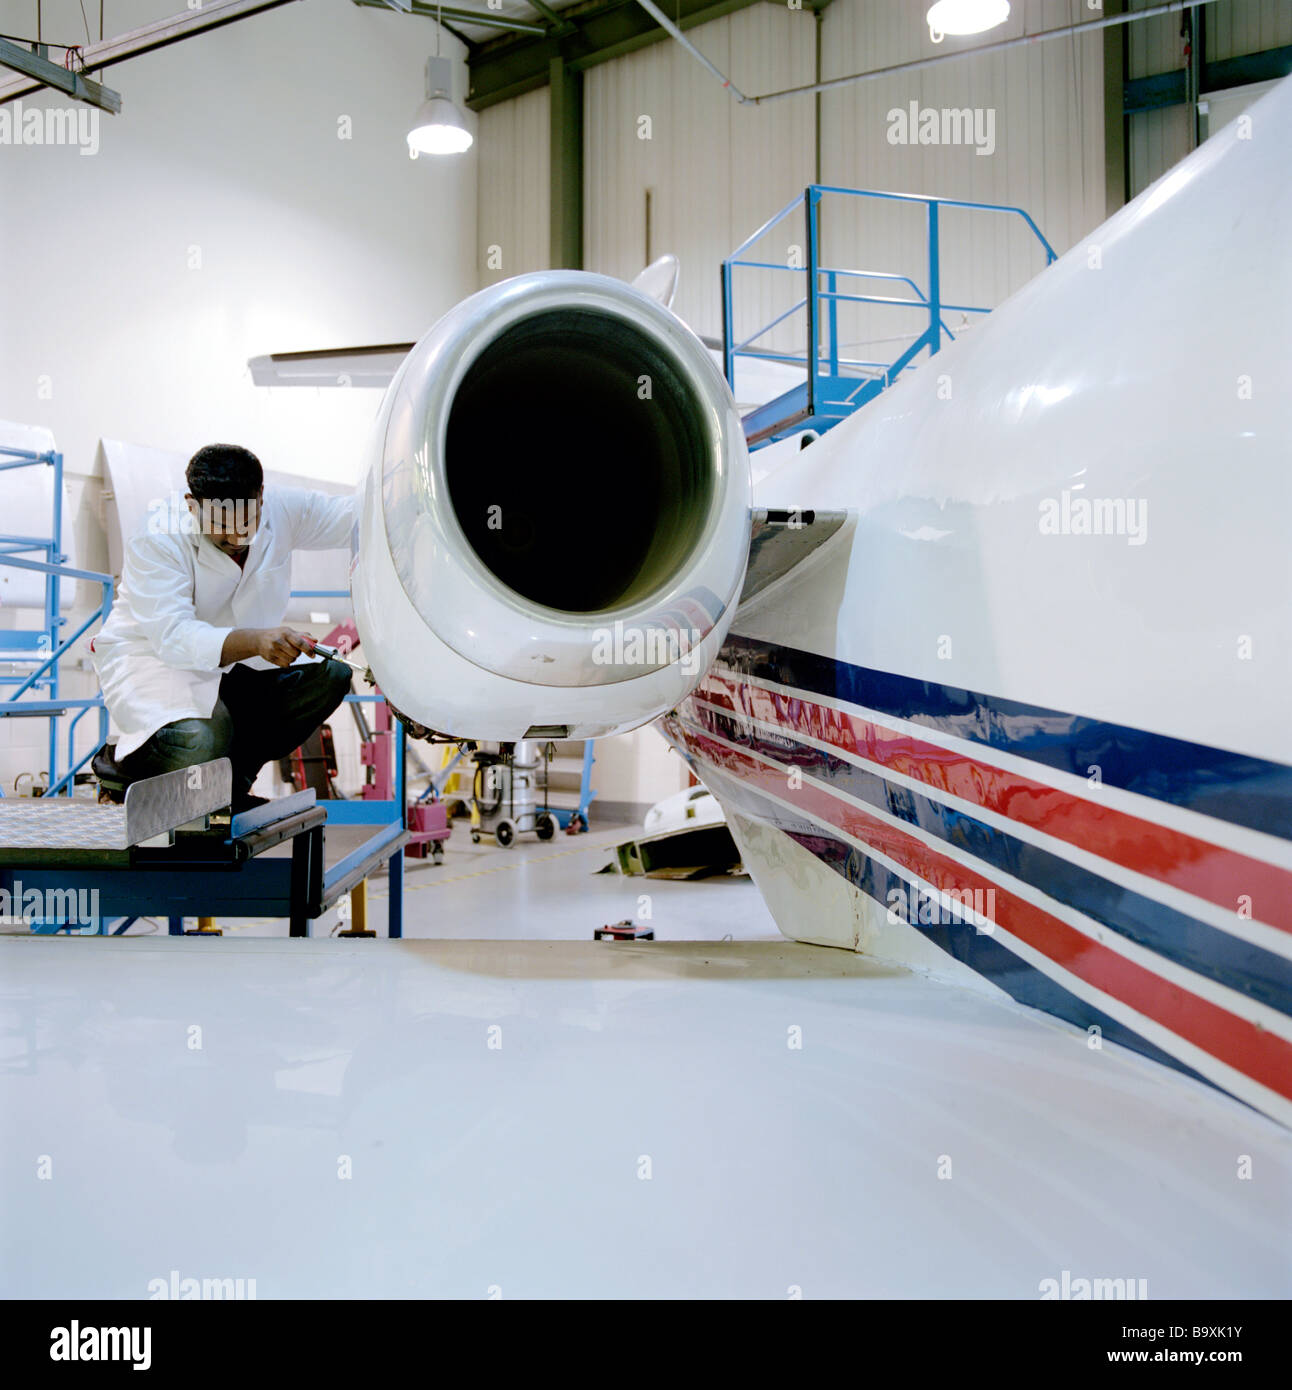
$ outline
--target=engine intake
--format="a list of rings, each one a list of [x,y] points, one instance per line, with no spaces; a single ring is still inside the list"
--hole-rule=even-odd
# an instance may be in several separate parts
[[[749,542],[749,469],[743,434],[730,392],[702,344],[669,311],[617,279],[561,270],[515,278],[464,300],[416,345],[392,383],[375,424],[353,584],[357,623],[370,666],[391,702],[420,724],[457,737],[514,741],[536,726],[568,727],[571,737],[593,737],[637,727],[673,707],[694,687],[722,644],[743,581]]]

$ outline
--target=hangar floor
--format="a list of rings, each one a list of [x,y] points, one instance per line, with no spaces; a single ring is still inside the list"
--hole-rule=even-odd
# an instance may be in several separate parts
[[[225,938],[0,939],[0,1175],[5,1236],[0,1295],[144,1298],[155,1279],[255,1279],[255,1296],[660,1297],[1037,1296],[1045,1279],[1146,1279],[1150,1298],[1291,1295],[1292,1136],[1234,1101],[1113,1047],[1091,1053],[1082,1035],[1017,1006],[845,953],[784,942],[748,881],[653,882],[592,875],[613,832],[500,851],[456,834],[442,868],[417,865],[409,873],[405,941],[286,941],[284,923],[228,923]],[[592,926],[634,914],[639,891],[651,893],[658,940],[639,944],[592,943]]]

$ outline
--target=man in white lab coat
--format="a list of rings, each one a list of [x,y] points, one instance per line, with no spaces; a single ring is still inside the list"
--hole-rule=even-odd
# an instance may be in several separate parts
[[[357,516],[358,496],[333,497],[297,488],[263,488],[263,471],[255,455],[238,446],[216,444],[200,449],[188,464],[185,507],[152,516],[147,532],[129,541],[121,581],[110,616],[93,642],[93,657],[116,736],[92,764],[108,788],[224,756],[232,761],[234,810],[257,804],[249,790],[263,764],[294,751],[336,709],[350,689],[351,669],[341,661],[312,659],[314,639],[283,625],[291,584],[291,551],[298,549],[332,549],[347,546]]]

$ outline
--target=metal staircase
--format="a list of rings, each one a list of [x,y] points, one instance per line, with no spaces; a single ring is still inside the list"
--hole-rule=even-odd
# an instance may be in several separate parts
[[[1028,213],[1017,207],[880,191],[811,185],[742,244],[722,265],[724,370],[734,390],[739,359],[779,363],[803,369],[803,381],[743,416],[746,438],[752,449],[806,430],[825,431],[877,396],[903,373],[939,351],[944,342],[956,338],[944,317],[948,314],[987,314],[992,307],[944,302],[942,291],[940,212],[948,208],[1020,218],[1044,251],[1047,266],[1057,256]],[[924,207],[924,262],[927,280],[924,289],[908,274],[822,265],[820,253],[822,206],[829,199],[870,199]],[[887,310],[918,311],[923,326],[893,355],[877,360],[849,357],[841,350],[839,315],[843,305],[865,305]],[[735,334],[736,269],[804,276],[804,292],[791,306],[738,342]],[[746,258],[751,248],[801,206],[805,215],[805,265]],[[805,319],[807,351],[779,351],[759,342],[778,327]]]

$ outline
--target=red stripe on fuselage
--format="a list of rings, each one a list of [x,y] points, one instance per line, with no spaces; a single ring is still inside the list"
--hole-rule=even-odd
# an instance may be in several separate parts
[[[996,813],[1131,870],[1201,898],[1236,914],[1246,906],[1245,915],[1292,934],[1292,874],[1277,866],[1210,843],[1196,837],[1079,797],[1032,779],[799,696],[792,697],[712,670],[694,694],[722,708],[810,737]]]
[[[942,892],[980,890],[994,894],[993,920],[1008,932],[1076,977],[1136,1010],[1203,1051],[1282,1096],[1292,1100],[1292,1043],[1173,983],[1121,955],[1003,887],[989,877],[934,850],[911,835],[846,802],[828,790],[805,779],[797,789],[790,786],[790,768],[771,765],[680,722],[674,725],[693,752],[729,775],[802,809],[803,813],[862,841]]]

